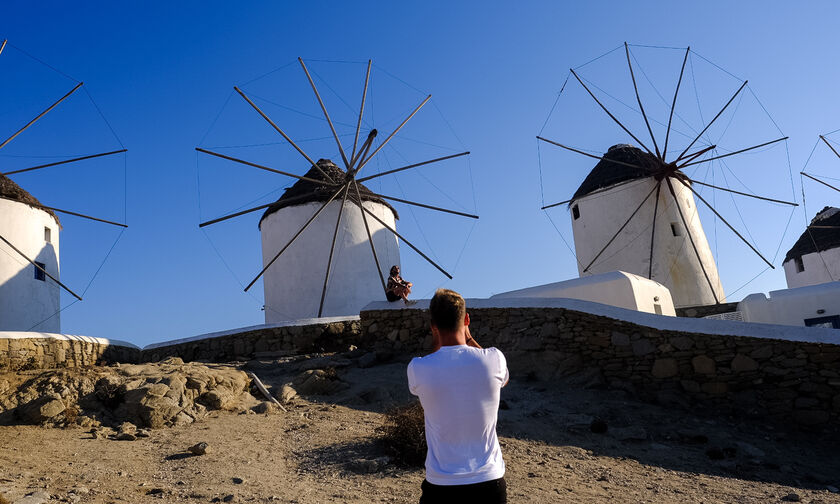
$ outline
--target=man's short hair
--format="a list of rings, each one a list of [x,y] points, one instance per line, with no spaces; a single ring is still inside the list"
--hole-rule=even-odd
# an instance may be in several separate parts
[[[459,324],[463,322],[466,313],[465,302],[462,296],[458,293],[449,289],[440,288],[436,292],[430,302],[429,307],[430,316],[432,325],[436,326],[439,330],[448,331],[453,331],[457,329]]]

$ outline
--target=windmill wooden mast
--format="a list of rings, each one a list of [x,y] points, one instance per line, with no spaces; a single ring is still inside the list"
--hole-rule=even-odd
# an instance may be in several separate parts
[[[330,281],[337,239],[345,213],[345,206],[348,202],[358,207],[382,290],[386,289],[386,284],[371,228],[374,224],[385,230],[404,243],[448,278],[453,278],[446,270],[398,232],[392,224],[364,205],[364,201],[372,198],[391,201],[460,216],[477,219],[476,215],[373,192],[363,186],[363,182],[415,168],[467,155],[468,151],[418,162],[376,174],[359,178],[360,172],[395,136],[430,99],[431,95],[426,96],[398,126],[382,141],[373,147],[379,132],[373,128],[363,142],[359,144],[361,128],[371,71],[372,61],[368,62],[352,149],[345,150],[341,142],[325,105],[304,61],[298,58],[300,65],[315,96],[337,146],[344,169],[341,174],[330,174],[302,149],[244,92],[238,87],[234,87],[235,91],[290,145],[303,157],[311,168],[309,172],[303,176],[248,161],[198,147],[197,151],[202,153],[310,183],[314,189],[324,189],[329,196],[321,197],[313,191],[291,197],[283,197],[279,201],[250,208],[201,223],[203,227],[274,206],[281,201],[285,204],[301,201],[321,201],[320,205],[280,247],[278,251],[270,257],[264,253],[264,267],[245,288],[247,292],[291,246],[334,201],[340,201],[330,246],[318,304],[317,317],[324,315],[327,290]]]
[[[594,190],[583,196],[608,192],[641,179],[648,179],[653,181],[639,193],[641,201],[624,209],[620,226],[614,233],[610,233],[588,256],[581,258],[581,274],[588,274],[599,259],[614,244],[643,208],[647,209],[653,196],[652,226],[646,264],[646,271],[629,271],[653,279],[658,279],[654,269],[654,253],[656,249],[657,215],[661,214],[663,203],[676,208],[680,223],[685,231],[702,277],[714,303],[719,304],[722,300],[722,290],[711,254],[707,252],[708,246],[699,224],[693,224],[681,202],[687,198],[696,197],[709,209],[743,242],[771,268],[775,267],[704,198],[693,188],[695,184],[748,197],[797,207],[796,203],[746,193],[702,182],[688,177],[680,169],[737,155],[786,140],[786,136],[724,154],[703,158],[705,154],[715,149],[715,144],[690,152],[692,147],[721,116],[748,84],[745,80],[717,113],[679,154],[670,157],[668,150],[673,116],[690,49],[686,50],[673,98],[663,144],[661,149],[650,125],[636,82],[629,46],[625,42],[624,47],[630,75],[638,105],[653,146],[653,151],[636,135],[631,131],[600,101],[574,69],[570,69],[571,74],[603,111],[644,150],[636,155],[637,162],[629,162],[616,159],[609,152],[604,156],[598,156],[537,135],[539,140],[578,154],[594,158],[607,165],[635,171],[638,175]],[[563,201],[543,206],[542,210],[575,202],[576,197]],[[661,198],[663,186],[672,197]]]

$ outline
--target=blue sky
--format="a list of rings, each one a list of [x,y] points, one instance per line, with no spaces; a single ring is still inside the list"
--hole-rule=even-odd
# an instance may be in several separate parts
[[[356,105],[364,73],[364,63],[329,63],[374,60],[371,123],[383,124],[413,107],[425,91],[434,96],[389,162],[467,148],[470,158],[424,172],[427,178],[392,188],[420,200],[478,212],[479,223],[404,210],[400,226],[423,249],[427,243],[456,278],[450,282],[403,247],[404,272],[422,296],[442,284],[474,297],[577,276],[574,259],[540,207],[542,200],[573,193],[591,163],[537,152],[535,136],[539,132],[570,69],[623,44],[687,47],[745,80],[786,136],[794,178],[791,186],[784,147],[744,162],[742,176],[761,182],[757,192],[801,199],[799,173],[820,134],[840,128],[835,58],[837,6],[833,3],[702,2],[689,5],[670,2],[524,2],[519,4],[478,2],[324,2],[163,2],[123,3],[5,2],[0,32],[15,47],[0,57],[5,83],[0,118],[2,131],[12,133],[27,114],[35,113],[81,80],[119,138],[112,136],[86,95],[78,95],[2,152],[2,163],[24,165],[41,157],[105,151],[124,143],[129,153],[66,170],[41,171],[15,179],[46,203],[126,221],[129,225],[82,301],[62,312],[64,332],[122,339],[139,344],[261,323],[261,287],[251,296],[240,288],[260,269],[257,216],[202,233],[197,224],[290,183],[199,158],[193,148],[278,140],[231,95],[232,88],[303,57],[335,91],[327,102],[336,115],[353,116],[337,97]],[[791,212],[745,204],[741,210],[759,246],[772,257],[781,242],[776,264],[733,297],[785,287],[780,258],[802,231],[806,217],[801,206],[794,212],[787,237],[780,239]],[[62,236],[62,279],[83,291],[120,231],[67,218]],[[580,147],[597,150],[627,139],[594,112],[576,109],[580,101],[564,92],[562,109],[554,114],[545,133],[559,140],[577,124],[604,125],[600,135],[580,138]],[[731,292],[764,269],[759,259],[727,236],[721,226],[704,221],[708,234],[716,232],[724,287]],[[293,64],[249,85],[252,92],[282,104],[296,99],[305,79]],[[749,94],[727,134],[733,148],[776,130]],[[738,87],[736,81],[698,59],[696,82],[705,116]],[[679,67],[679,53],[638,48],[634,54],[664,90],[672,90]],[[591,81],[632,93],[625,67],[607,57],[585,68]],[[808,164],[808,171],[840,178],[840,162],[821,146]],[[838,197],[814,184],[806,184],[808,218]],[[284,150],[252,152],[299,172],[306,168]],[[316,124],[274,111],[301,136]],[[334,145],[312,142],[312,157],[336,157]],[[35,64],[15,48],[36,56],[70,77]],[[561,212],[550,214],[562,230],[567,217]],[[311,95],[301,109],[319,111]],[[540,163],[548,181],[540,185]]]

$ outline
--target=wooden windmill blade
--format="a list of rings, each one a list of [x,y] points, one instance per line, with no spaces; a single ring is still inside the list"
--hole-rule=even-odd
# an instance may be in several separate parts
[[[743,82],[711,119],[705,123],[678,155],[668,156],[669,140],[679,92],[691,48],[686,48],[669,113],[664,142],[660,144],[654,132],[638,87],[629,45],[625,42],[624,46],[630,81],[638,107],[635,111],[641,115],[653,145],[653,151],[600,100],[590,84],[572,68],[570,73],[603,112],[646,152],[640,151],[636,156],[637,162],[618,158],[608,153],[602,156],[595,155],[560,141],[551,140],[542,135],[538,136],[539,140],[580,155],[600,160],[598,166],[606,162],[614,166],[614,170],[637,172],[633,175],[605,182],[602,187],[589,188],[581,197],[608,192],[634,181],[650,177],[655,183],[638,196],[640,202],[628,204],[626,211],[629,215],[617,229],[605,238],[603,244],[593,249],[593,256],[584,259],[585,263],[580,263],[581,273],[589,272],[603,254],[611,248],[615,248],[616,240],[633,220],[638,218],[639,213],[655,192],[648,258],[647,277],[654,278],[653,264],[657,218],[662,209],[660,205],[661,184],[665,183],[678,212],[689,242],[708,286],[717,304],[720,300],[697,246],[696,239],[679,204],[672,179],[678,182],[677,186],[686,188],[705,205],[755,254],[772,268],[772,264],[737,230],[730,224],[712,204],[697,193],[690,185],[695,182],[714,190],[765,201],[798,207],[797,203],[739,191],[689,179],[680,169],[740,155],[787,140],[787,136],[717,155],[709,155],[717,150],[717,145],[706,146],[691,153],[692,148],[724,113],[747,86],[747,80]],[[573,197],[560,202],[541,206],[543,210],[574,202],[579,197],[578,192]]]
[[[378,225],[381,229],[408,246],[448,278],[453,278],[442,266],[364,205],[365,201],[378,201],[386,205],[387,200],[449,215],[478,219],[474,214],[375,192],[363,186],[363,182],[388,176],[468,155],[467,151],[411,163],[392,169],[363,177],[358,177],[361,170],[372,161],[428,102],[432,95],[427,95],[382,141],[374,145],[378,130],[372,128],[364,141],[360,143],[360,136],[371,75],[372,60],[367,61],[361,100],[356,121],[352,147],[343,145],[329,111],[305,62],[298,57],[299,63],[338,150],[343,166],[339,168],[324,160],[317,162],[308,154],[274,121],[239,87],[234,88],[245,101],[312,166],[305,176],[288,173],[238,158],[217,153],[201,148],[195,149],[200,152],[279,174],[292,176],[298,180],[278,201],[229,214],[201,223],[202,227],[250,213],[262,209],[267,209],[263,219],[273,211],[293,203],[320,201],[318,208],[308,213],[306,219],[289,238],[284,239],[276,253],[266,256],[264,251],[264,266],[245,288],[246,292],[290,249],[334,201],[339,205],[335,222],[331,229],[329,241],[325,245],[327,257],[319,296],[317,315],[323,317],[338,245],[338,236],[344,219],[360,215],[382,290],[387,288],[371,225]],[[345,205],[358,206],[360,214],[351,215]]]

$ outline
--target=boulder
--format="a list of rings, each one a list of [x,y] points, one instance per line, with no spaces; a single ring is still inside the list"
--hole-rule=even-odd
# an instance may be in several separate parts
[[[47,421],[56,417],[65,411],[66,407],[62,400],[54,397],[46,396],[34,400],[18,408],[18,414],[26,423],[39,424]]]

